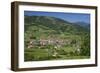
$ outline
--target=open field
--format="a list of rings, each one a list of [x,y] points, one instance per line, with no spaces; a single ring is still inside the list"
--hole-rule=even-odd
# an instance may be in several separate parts
[[[65,51],[65,52],[61,50],[59,51],[57,56],[53,56],[53,53],[51,52],[47,49],[34,49],[36,50],[25,49],[26,53],[25,51],[25,61],[36,61],[49,60],[59,60],[72,59],[86,59],[90,57],[88,56],[80,56],[79,54],[75,55],[77,54],[75,53],[70,52],[70,53]],[[70,50],[69,49],[69,51],[70,51]]]

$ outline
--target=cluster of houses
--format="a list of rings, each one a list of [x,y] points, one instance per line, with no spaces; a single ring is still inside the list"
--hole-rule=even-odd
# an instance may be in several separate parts
[[[78,43],[74,44],[76,43],[72,44],[72,40],[68,39],[69,40],[65,39],[67,40],[57,39],[46,39],[34,40],[35,39],[31,40],[30,41],[28,45],[28,48],[32,48],[37,46],[41,47],[42,46],[53,45],[54,46],[53,51],[54,49],[54,54],[51,55],[56,56],[57,56],[58,52],[57,54],[57,49],[65,45],[73,45],[74,48],[75,46],[75,50],[73,52],[76,50],[79,54],[80,52],[80,44]]]
[[[63,39],[65,40],[61,39],[43,39],[37,40],[31,39],[33,40],[30,40],[28,44],[28,48],[31,48],[37,46],[48,46],[46,45],[59,46],[60,47],[66,45],[72,45],[70,46],[74,45],[72,46],[76,47],[80,45],[80,42],[76,42],[72,43],[73,41],[69,39]]]
[[[29,48],[31,48],[35,46],[41,46],[54,45],[55,46],[56,45],[57,46],[58,44],[59,47],[67,44],[67,45],[71,43],[71,40],[66,40],[58,39],[60,40],[56,39],[44,39],[36,40],[32,39],[34,40],[30,40],[28,47]]]

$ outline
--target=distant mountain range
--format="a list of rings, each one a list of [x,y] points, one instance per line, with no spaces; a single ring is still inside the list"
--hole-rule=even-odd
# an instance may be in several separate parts
[[[85,22],[75,22],[77,23],[73,23],[79,25],[86,28],[90,29],[90,24]]]

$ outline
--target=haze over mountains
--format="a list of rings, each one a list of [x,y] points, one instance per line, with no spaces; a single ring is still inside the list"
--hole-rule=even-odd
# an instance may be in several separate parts
[[[85,22],[75,22],[77,23],[73,23],[79,25],[85,28],[90,29],[90,24]]]

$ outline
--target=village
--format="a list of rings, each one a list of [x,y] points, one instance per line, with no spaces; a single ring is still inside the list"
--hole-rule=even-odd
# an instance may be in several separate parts
[[[79,55],[80,51],[80,45],[76,40],[72,40],[68,39],[69,40],[65,39],[67,40],[57,39],[46,39],[34,40],[35,39],[31,40],[30,41],[27,47],[29,49],[35,49],[36,46],[41,49],[41,48],[44,49],[46,48],[45,47],[49,45],[49,46],[53,46],[50,50],[50,47],[45,49],[48,49],[48,51],[49,55],[51,50],[52,51],[51,55],[52,53],[52,56],[56,57],[60,54],[58,54],[58,50],[62,50],[60,49],[65,46],[70,46],[74,47],[74,50],[70,52],[75,53],[77,52]],[[43,46],[44,48],[42,48]],[[66,48],[67,50],[67,47]],[[64,51],[64,50],[63,49],[63,51]]]

